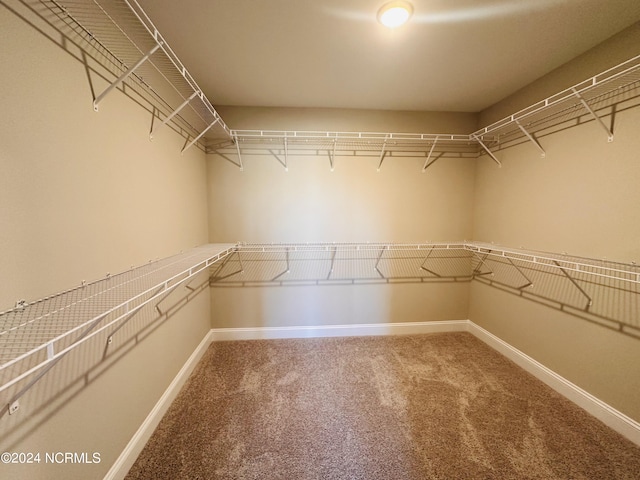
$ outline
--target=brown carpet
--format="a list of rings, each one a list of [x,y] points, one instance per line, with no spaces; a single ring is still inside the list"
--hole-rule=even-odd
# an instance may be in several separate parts
[[[127,479],[367,479],[640,479],[640,449],[467,333],[450,333],[413,336],[371,337],[225,342],[213,343],[128,474]]]

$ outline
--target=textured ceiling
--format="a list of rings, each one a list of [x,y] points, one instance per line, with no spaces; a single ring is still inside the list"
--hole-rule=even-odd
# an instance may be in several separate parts
[[[640,0],[413,0],[414,15],[409,24],[396,30],[389,30],[376,23],[376,12],[385,0],[160,0],[138,0],[141,5],[214,105],[353,108],[397,110],[458,111],[480,111],[586,51],[640,19]]]

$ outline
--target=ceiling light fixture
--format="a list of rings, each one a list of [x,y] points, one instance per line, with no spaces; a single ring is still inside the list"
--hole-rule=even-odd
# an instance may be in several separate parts
[[[382,6],[378,12],[377,17],[378,21],[383,25],[389,28],[396,28],[406,23],[413,13],[413,8],[410,2],[404,1],[392,1]]]

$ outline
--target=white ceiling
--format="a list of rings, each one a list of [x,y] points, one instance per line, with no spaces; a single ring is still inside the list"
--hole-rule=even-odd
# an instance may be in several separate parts
[[[640,19],[640,0],[413,0],[414,14],[409,24],[396,30],[387,29],[376,22],[376,13],[385,0],[138,0],[143,8],[214,105],[354,108],[396,110],[459,111],[480,111],[596,45]]]

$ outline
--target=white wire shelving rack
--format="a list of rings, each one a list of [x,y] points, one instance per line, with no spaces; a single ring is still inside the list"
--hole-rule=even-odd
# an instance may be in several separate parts
[[[211,284],[248,286],[253,285],[306,285],[422,282],[434,279],[453,281],[467,281],[471,279],[470,260],[471,255],[464,251],[463,243],[414,244],[392,243],[317,243],[295,244],[253,244],[239,243],[235,253],[220,263],[211,278]]]
[[[158,308],[162,301],[179,286],[190,288],[189,282],[200,274],[207,274],[211,287],[245,287],[310,285],[427,282],[469,282],[474,280],[504,286],[525,296],[545,298],[557,303],[559,310],[589,313],[600,323],[640,338],[640,266],[596,259],[510,248],[478,242],[461,241],[430,243],[258,243],[210,244],[115,275],[108,275],[104,278],[33,302],[18,301],[15,308],[0,313],[0,393],[9,392],[8,412],[13,414],[19,406],[18,400],[64,356],[102,332],[108,344],[120,327],[146,306]]]
[[[422,157],[422,173],[440,158],[477,158],[485,154],[500,166],[496,151],[524,142],[531,142],[543,157],[546,153],[539,138],[553,131],[554,127],[591,119],[598,123],[609,141],[613,140],[613,131],[605,121],[611,106],[640,96],[640,54],[626,61],[470,134],[261,130],[237,130],[228,127],[201,89],[136,0],[39,0],[58,20],[54,26],[96,52],[96,57],[115,77],[103,91],[95,93],[94,108],[106,102],[110,92],[124,83],[143,88],[151,97],[156,111],[150,137],[168,122],[189,133],[183,151],[195,144],[200,145],[208,153],[218,155],[244,169],[243,157],[249,155],[271,155],[288,170],[290,156],[313,155],[327,157],[330,168],[334,170],[336,157],[361,156],[376,157],[379,171],[385,159],[395,157]]]
[[[216,266],[210,280],[211,287],[220,288],[276,286],[342,285],[447,282],[469,282],[474,280],[504,288],[512,292],[636,337],[640,337],[640,267],[636,265],[560,254],[509,248],[477,242],[460,242],[418,243],[283,243],[257,244],[239,243],[235,251]]]
[[[110,83],[104,88],[96,91],[93,106],[97,112],[103,105],[107,108],[109,94],[124,84],[142,93],[154,108],[154,120],[150,134],[150,139],[164,126],[170,123],[186,134],[187,138],[183,151],[197,144],[204,148],[206,134],[229,137],[230,130],[201,89],[150,19],[135,0],[40,0],[52,15],[43,14],[54,27],[90,52],[98,62],[116,78],[107,79]]]
[[[104,278],[33,302],[19,301],[13,309],[0,313],[0,393],[20,382],[20,390],[12,395],[9,407],[10,414],[18,407],[17,400],[52,366],[60,359],[99,333],[113,331],[149,304],[157,305],[181,284],[189,289],[189,281],[198,275],[209,270],[214,264],[227,256],[235,250],[235,244],[209,244],[115,275],[108,275]]]
[[[640,54],[624,62],[468,135],[458,134],[438,134],[307,131],[230,130],[230,141],[208,145],[207,152],[228,158],[234,153],[238,160],[237,165],[243,170],[242,155],[271,153],[287,170],[289,155],[318,155],[327,157],[333,171],[336,156],[377,156],[379,172],[385,158],[396,156],[424,157],[423,172],[440,158],[475,158],[486,154],[500,167],[501,163],[494,151],[527,141],[532,143],[544,157],[545,151],[538,138],[559,125],[566,125],[584,118],[593,119],[602,129],[608,141],[613,141],[613,131],[602,118],[608,114],[607,108],[630,99],[640,96]]]
[[[623,263],[554,253],[530,251],[522,249],[512,249],[485,243],[475,242],[465,244],[465,248],[477,256],[506,259],[556,269],[560,271],[571,272],[595,279],[609,280],[632,284],[640,284],[640,266],[633,263]]]
[[[235,130],[231,129],[231,140],[217,143],[210,143],[207,149],[207,153],[216,154],[234,163],[243,170],[243,156],[268,154],[274,157],[288,170],[290,156],[301,156],[310,155],[327,157],[330,169],[334,170],[337,157],[362,156],[377,157],[377,168],[379,172],[385,159],[393,157],[419,157],[424,159],[422,169],[423,173],[439,158],[476,158],[478,154],[477,148],[478,142],[468,135],[458,134],[396,133],[372,132],[301,131],[251,130]],[[230,158],[237,158],[237,162]]]
[[[434,252],[465,250],[470,258],[476,259],[471,276],[487,274],[481,267],[487,259],[501,259],[549,268],[567,275],[573,274],[594,280],[603,280],[640,285],[640,266],[634,263],[625,263],[554,253],[510,248],[488,243],[464,241],[456,242],[392,243],[374,242],[358,243],[344,242],[286,243],[238,243],[234,250],[234,254],[250,255],[263,254],[267,255],[280,254],[292,261],[293,255],[300,255],[300,260],[304,260],[306,254],[323,254],[329,258],[348,258],[353,257],[380,260],[386,254],[391,258],[407,258],[407,252],[420,258],[428,258]],[[228,260],[234,258],[229,255]]]
[[[491,149],[508,147],[523,140],[531,142],[539,151],[541,156],[545,156],[545,151],[538,138],[554,127],[576,121],[585,116],[596,121],[609,142],[613,141],[614,133],[609,125],[604,121],[603,116],[612,113],[605,110],[609,107],[640,96],[640,54],[598,74],[487,126],[471,134],[471,137],[483,142],[483,151],[493,156]]]
[[[503,289],[520,296],[532,300],[625,334],[640,338],[640,267],[634,263],[627,264],[601,259],[586,258],[569,255],[509,248],[476,242],[467,244],[464,248],[473,253],[473,279]]]

